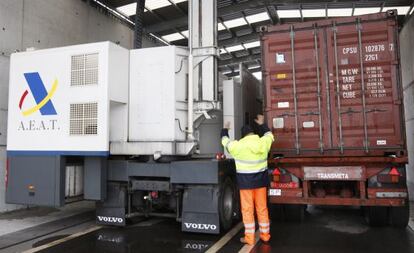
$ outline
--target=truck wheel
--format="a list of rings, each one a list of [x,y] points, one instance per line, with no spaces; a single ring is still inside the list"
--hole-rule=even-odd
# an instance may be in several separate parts
[[[376,206],[370,206],[372,207],[367,207],[367,219],[370,226],[384,226],[388,224],[388,207]]]
[[[303,205],[284,205],[284,217],[286,221],[297,222],[302,222],[304,218],[305,208],[307,206]]]
[[[223,231],[230,229],[233,223],[233,220],[234,214],[237,210],[236,209],[236,199],[235,188],[234,184],[230,178],[226,178],[220,187],[219,207],[219,214],[221,229]]]
[[[390,219],[392,226],[400,228],[404,228],[408,225],[410,217],[409,205],[407,203],[405,206],[399,207],[391,207],[390,210]]]

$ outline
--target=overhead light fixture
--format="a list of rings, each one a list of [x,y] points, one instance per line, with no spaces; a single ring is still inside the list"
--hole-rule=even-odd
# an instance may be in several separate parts
[[[167,0],[149,0],[151,1],[146,1],[145,6],[147,8],[151,10],[157,9],[171,5],[171,3]]]
[[[172,0],[173,3],[177,4],[178,3],[185,2],[188,0]]]
[[[228,52],[223,48],[220,49],[220,54],[225,54]]]
[[[247,21],[250,23],[254,23],[263,21],[268,20],[270,19],[268,14],[267,12],[264,12],[260,13],[252,15],[246,16]]]
[[[237,46],[226,47],[226,50],[229,52],[239,51],[244,50],[244,47],[241,45],[235,45]]]
[[[387,10],[392,10],[396,9],[399,16],[400,15],[406,15],[408,12],[410,8],[410,6],[398,6],[394,7],[385,7],[381,10],[384,12],[389,11]]]
[[[280,19],[281,18],[299,18],[301,17],[300,12],[299,10],[278,10],[277,13]]]
[[[371,14],[380,12],[380,7],[372,7],[368,8],[355,8],[354,12],[354,16],[359,15]]]
[[[333,9],[328,9],[328,17],[344,17],[351,16],[352,14],[352,8],[331,8]]]
[[[171,5],[171,4],[172,3],[167,0],[148,0],[150,1],[146,1],[145,8],[148,9],[153,10],[165,7]],[[136,11],[136,2],[125,5],[116,8],[116,10],[127,16],[131,16],[135,15]],[[186,0],[171,0],[172,2],[176,4],[178,3],[188,1]]]
[[[176,33],[170,34],[162,36],[163,39],[169,42],[175,41],[183,39],[185,39],[185,37],[179,33],[178,32]]]
[[[248,66],[248,68],[249,70],[259,68],[262,66],[258,65],[250,65],[252,66]]]
[[[323,17],[327,16],[326,15],[326,10],[324,9],[303,9],[302,12],[303,17],[306,18]]]
[[[187,39],[189,36],[189,31],[187,30],[183,31],[181,31],[181,34],[185,36]]]
[[[244,18],[237,18],[239,19],[227,20],[229,21],[224,21],[224,25],[229,28],[231,28],[240,26],[247,25],[247,23]]]
[[[260,71],[258,72],[251,73],[259,80],[262,80],[262,74]]]
[[[245,43],[243,44],[245,48],[250,48],[259,47],[260,45],[260,41],[254,41],[256,42]]]
[[[220,22],[218,22],[218,31],[225,30],[226,30],[226,29],[222,23]]]
[[[135,15],[136,11],[136,3],[133,3],[129,4],[116,8],[116,10],[123,14],[127,16],[130,16]]]

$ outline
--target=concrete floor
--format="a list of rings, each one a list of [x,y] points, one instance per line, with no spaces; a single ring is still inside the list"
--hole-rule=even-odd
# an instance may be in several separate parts
[[[21,209],[1,214],[0,215],[0,236],[25,229],[65,218],[88,211],[94,210],[95,206],[95,202],[89,201],[81,201],[68,204],[63,207],[59,208],[55,208],[35,207],[27,209]]]
[[[309,207],[304,223],[273,222],[271,227],[272,238],[270,244],[257,243],[255,247],[243,252],[287,252],[291,253],[314,252],[322,253],[333,252],[394,253],[405,253],[414,252],[414,230],[407,228],[402,230],[389,227],[373,228],[367,226],[359,208],[326,207]],[[147,220],[140,220],[125,228],[104,227],[87,234],[58,244],[40,252],[86,252],[90,253],[99,252],[204,252],[217,243],[224,235],[209,235],[186,233],[181,232],[179,224],[172,219],[156,218],[151,218]],[[83,231],[94,226],[93,221],[68,230],[42,237],[8,249],[3,252],[17,252],[47,243],[65,235]],[[243,233],[241,229],[230,241],[217,252],[239,252],[243,247],[239,240]],[[412,203],[412,210],[414,210],[414,203]]]

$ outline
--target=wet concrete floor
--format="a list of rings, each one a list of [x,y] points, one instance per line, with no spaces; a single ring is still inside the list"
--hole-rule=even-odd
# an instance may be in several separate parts
[[[409,228],[403,229],[397,229],[389,227],[377,228],[372,228],[367,225],[359,209],[338,207],[309,207],[303,223],[272,222],[271,227],[272,240],[267,244],[260,242],[249,252],[301,253],[305,252],[326,253],[330,252],[341,253],[349,252],[358,253],[410,253],[414,252],[414,232]],[[179,223],[173,220],[153,218],[145,221],[138,222],[125,228],[103,228],[88,234],[68,241],[47,249],[41,252],[85,252],[89,253],[98,252],[120,252],[124,253],[137,252],[204,252],[215,243],[224,235],[209,235],[186,233],[181,232]],[[242,230],[225,245],[217,252],[239,252],[243,246],[239,241]]]

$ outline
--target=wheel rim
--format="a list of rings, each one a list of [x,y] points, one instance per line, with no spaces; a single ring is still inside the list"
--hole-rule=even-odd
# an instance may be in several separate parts
[[[225,220],[229,220],[232,218],[233,208],[233,191],[231,187],[229,186],[228,185],[225,189],[223,197],[223,215]]]

